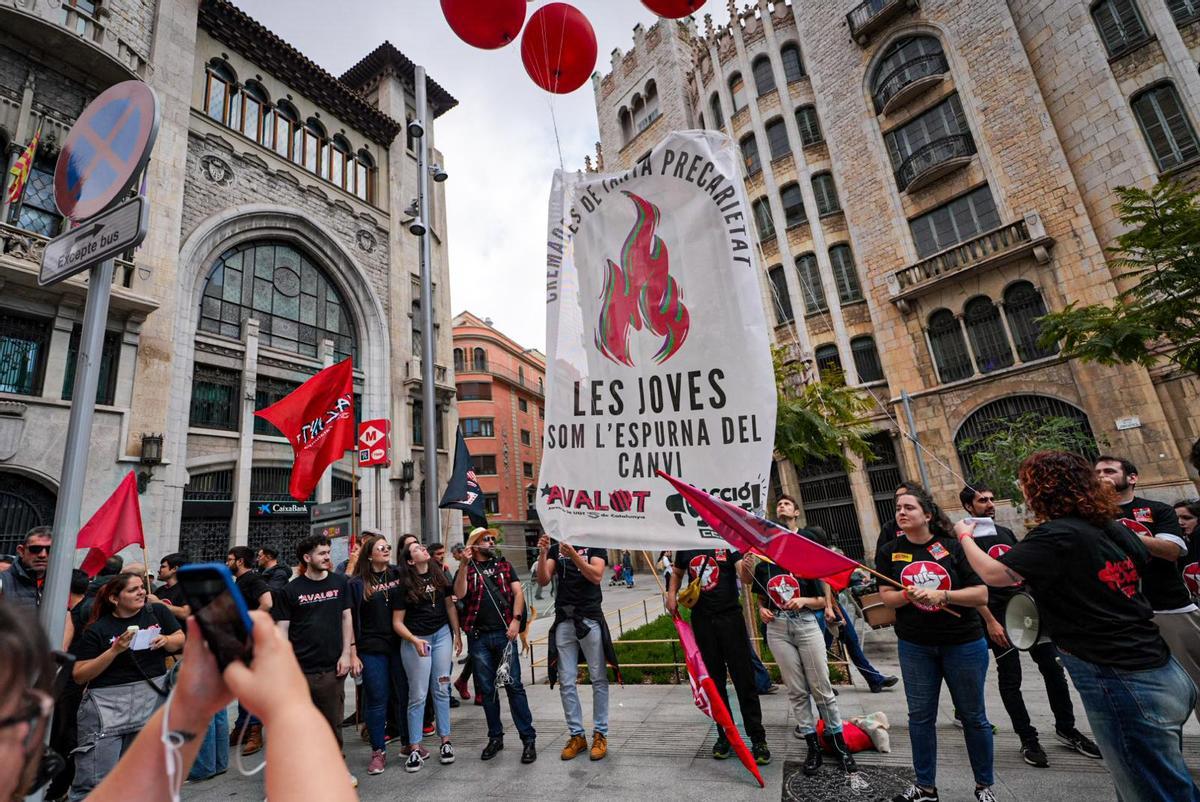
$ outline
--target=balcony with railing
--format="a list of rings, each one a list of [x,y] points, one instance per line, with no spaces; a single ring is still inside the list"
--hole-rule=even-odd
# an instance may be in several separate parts
[[[486,374],[500,379],[514,386],[525,390],[538,397],[544,397],[544,380],[540,381],[538,376],[528,376],[522,373],[513,371],[505,367],[493,365],[487,362],[477,362],[473,360],[468,360],[460,366],[456,366],[456,377],[460,378],[472,374]]]
[[[407,370],[406,381],[410,383],[417,383],[421,382],[423,378],[422,367],[422,357],[414,354],[409,361]],[[434,363],[434,381],[436,385],[445,389],[453,389],[453,385],[449,384],[448,370],[445,366]]]
[[[35,278],[40,271],[41,262],[48,238],[7,223],[0,223],[0,263],[5,267],[22,273],[26,273]],[[113,287],[131,288],[133,281],[135,266],[132,261],[124,259],[116,259],[113,281]],[[82,277],[86,280],[85,272]]]
[[[917,57],[902,64],[877,82],[874,92],[874,100],[877,112],[886,115],[902,107],[907,103],[943,81],[949,70],[948,62],[943,53],[933,53]]]
[[[130,78],[148,79],[149,70],[144,46],[121,37],[112,23],[114,17],[106,4],[95,4],[95,12],[89,14],[88,5],[64,2],[37,3],[7,2],[0,5],[7,8],[9,16],[6,31],[18,39],[36,43],[39,48],[70,58],[73,66],[104,81],[113,82]],[[152,22],[148,17],[144,22],[148,25]],[[86,47],[77,47],[82,42]]]
[[[847,13],[847,20],[852,38],[862,47],[870,41],[870,37],[907,11],[915,10],[918,6],[918,0],[866,0]]]
[[[909,311],[909,301],[930,292],[948,281],[962,279],[966,274],[996,267],[1031,255],[1040,264],[1048,264],[1054,239],[1048,235],[1038,213],[1030,212],[1021,219],[1001,226],[954,245],[887,276],[890,299],[904,312]]]
[[[895,174],[898,187],[902,192],[912,192],[928,186],[944,176],[969,164],[977,151],[972,138],[967,132],[942,137],[926,144],[916,150],[906,158],[897,169]]]

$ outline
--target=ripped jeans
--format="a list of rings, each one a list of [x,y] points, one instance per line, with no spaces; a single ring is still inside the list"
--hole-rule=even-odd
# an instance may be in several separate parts
[[[408,707],[407,712],[409,740],[413,745],[421,743],[424,713],[427,696],[433,694],[437,735],[446,738],[450,736],[450,675],[452,667],[452,633],[447,623],[430,636],[417,636],[429,643],[428,655],[420,656],[412,643],[405,641],[401,647],[401,656],[408,682]]]

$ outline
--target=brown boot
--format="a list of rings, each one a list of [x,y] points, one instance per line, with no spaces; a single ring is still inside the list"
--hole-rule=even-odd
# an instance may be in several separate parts
[[[245,724],[240,728],[234,728],[229,731],[229,747],[236,747],[240,741],[242,734],[245,729]]]
[[[262,728],[262,724],[253,724],[247,728],[242,751],[242,756],[250,756],[259,752],[263,749]]]
[[[587,739],[582,735],[571,736],[561,753],[561,760],[571,760],[588,748]]]
[[[590,759],[594,761],[602,759],[607,755],[607,739],[605,735],[595,731],[592,744],[590,751]]]

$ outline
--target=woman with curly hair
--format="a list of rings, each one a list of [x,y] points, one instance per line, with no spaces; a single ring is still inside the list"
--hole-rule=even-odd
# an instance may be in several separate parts
[[[989,654],[978,609],[987,604],[987,589],[966,561],[952,535],[948,519],[922,488],[910,487],[896,495],[896,521],[901,533],[878,551],[877,570],[905,587],[904,592],[885,584],[879,588],[883,604],[896,609],[896,635],[909,716],[915,782],[909,789],[893,798],[893,802],[938,802],[936,783],[937,755],[936,717],[943,682],[949,690],[963,727],[968,756],[976,783],[975,798],[981,802],[993,802],[993,733],[985,712],[984,691]]]
[[[1059,451],[1041,451],[1029,456],[1020,466],[1018,478],[1028,505],[1042,522],[1008,552],[994,560],[972,540],[972,523],[960,522],[954,529],[970,564],[986,583],[1002,588],[1026,582],[1039,604],[1043,628],[1061,652],[1062,660],[1082,700],[1090,725],[1122,802],[1200,802],[1200,793],[1183,759],[1182,728],[1196,701],[1197,689],[1170,653],[1152,620],[1153,610],[1139,589],[1140,572],[1151,560],[1148,550],[1134,534],[1112,521],[1119,514],[1112,486],[1102,483],[1084,457]]]

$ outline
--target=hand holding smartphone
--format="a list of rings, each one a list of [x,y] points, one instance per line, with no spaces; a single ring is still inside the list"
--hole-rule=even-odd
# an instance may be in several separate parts
[[[252,657],[252,623],[245,601],[228,568],[220,563],[202,563],[181,566],[177,575],[179,583],[196,618],[205,640],[222,671],[230,664],[239,660],[248,665]]]

